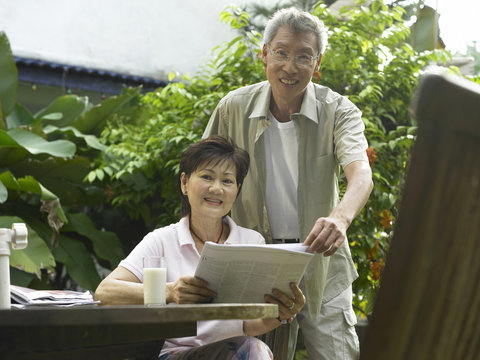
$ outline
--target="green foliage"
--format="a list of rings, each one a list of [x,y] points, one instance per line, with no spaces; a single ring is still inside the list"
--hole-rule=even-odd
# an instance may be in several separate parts
[[[7,114],[12,111],[15,103],[17,88],[17,72],[10,46],[8,39],[4,32],[0,32],[0,73],[2,76],[0,83],[0,119],[3,118],[3,114]],[[5,124],[0,120],[0,129],[5,129]]]
[[[109,120],[101,135],[101,141],[109,146],[96,163],[96,168],[89,173],[87,178],[90,182],[101,181],[110,184],[109,193],[111,197],[111,204],[126,210],[130,218],[140,219],[150,228],[166,225],[178,220],[180,209],[176,180],[178,174],[179,156],[191,143],[199,140],[211,113],[221,98],[230,90],[264,79],[262,62],[258,59],[260,34],[255,31],[245,31],[242,35],[214,49],[215,57],[205,65],[200,74],[191,79],[183,78],[178,82],[172,83],[160,90],[146,94],[139,105],[143,114],[142,118],[116,117]],[[235,8],[229,8],[232,13],[224,11],[220,18],[238,30],[248,22],[248,14]]]
[[[0,32],[0,107],[3,111],[0,116],[0,228],[10,228],[13,222],[25,222],[29,233],[27,249],[12,252],[10,263],[12,267],[12,282],[26,286],[32,281],[37,281],[38,286],[64,288],[70,280],[84,288],[94,290],[100,281],[94,259],[98,262],[104,262],[113,268],[123,257],[123,249],[116,235],[111,232],[97,230],[93,222],[83,211],[87,205],[92,212],[106,200],[102,188],[84,184],[83,180],[90,169],[91,163],[105,147],[95,135],[107,118],[126,110],[134,99],[138,99],[139,91],[131,88],[118,97],[109,99],[97,107],[88,103],[88,99],[72,95],[62,96],[37,114],[33,115],[25,108],[16,102],[17,73],[13,57],[5,34]],[[68,271],[64,276],[63,268]]]
[[[366,134],[370,147],[367,152],[373,172],[374,188],[367,204],[349,229],[349,239],[353,257],[360,277],[354,283],[354,305],[359,312],[365,315],[371,312],[381,272],[385,264],[385,258],[396,217],[411,149],[415,138],[416,123],[409,111],[410,103],[419,78],[430,62],[444,62],[451,57],[447,52],[441,51],[418,53],[408,44],[409,30],[402,19],[405,11],[400,7],[387,8],[381,1],[374,1],[369,7],[365,6],[345,14],[347,21],[331,16],[324,5],[317,6],[313,13],[324,20],[329,29],[329,45],[322,61],[322,66],[316,80],[351,99],[362,111]],[[343,192],[346,185],[343,180],[342,185]]]
[[[456,54],[461,56],[472,57],[474,61],[474,74],[476,74],[476,78],[480,78],[480,50],[478,47],[477,41],[473,41],[471,44],[467,44],[467,48],[465,52],[465,54]]]
[[[12,249],[10,259],[10,264],[28,273],[34,274],[38,277],[41,277],[40,268],[42,267],[53,271],[55,264],[54,258],[45,242],[31,227],[27,225],[28,237],[28,245],[25,249],[17,251]],[[8,216],[0,216],[0,228],[11,228],[12,223],[19,223],[24,222],[21,218]]]

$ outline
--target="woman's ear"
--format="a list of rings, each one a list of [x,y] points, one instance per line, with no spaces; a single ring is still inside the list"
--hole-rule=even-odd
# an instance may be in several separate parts
[[[182,192],[185,195],[187,195],[187,185],[188,179],[185,173],[186,172],[182,172],[180,176],[180,180]]]

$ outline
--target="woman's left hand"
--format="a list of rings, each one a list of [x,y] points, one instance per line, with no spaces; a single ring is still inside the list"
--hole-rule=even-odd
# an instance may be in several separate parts
[[[277,289],[273,289],[272,294],[266,294],[265,299],[267,303],[277,304],[279,311],[279,316],[277,319],[283,323],[286,322],[291,322],[295,317],[301,310],[305,304],[305,297],[300,289],[296,284],[292,282],[290,286],[294,295],[293,298],[289,296]]]

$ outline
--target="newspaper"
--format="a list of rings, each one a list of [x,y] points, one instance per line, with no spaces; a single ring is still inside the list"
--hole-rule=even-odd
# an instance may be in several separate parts
[[[213,301],[217,303],[265,303],[264,294],[270,294],[273,288],[278,289],[290,296],[294,296],[289,285],[292,282],[298,284],[302,278],[308,264],[314,255],[306,252],[307,246],[296,244],[255,245],[233,244],[218,244],[207,242],[204,246],[195,275],[207,281],[210,288],[218,294]]]
[[[94,304],[99,302],[94,300],[92,295],[89,291],[81,292],[66,290],[36,290],[14,285],[10,285],[10,290],[12,302],[18,304],[13,306],[20,307],[31,305],[36,305],[34,306],[43,305],[66,306]]]

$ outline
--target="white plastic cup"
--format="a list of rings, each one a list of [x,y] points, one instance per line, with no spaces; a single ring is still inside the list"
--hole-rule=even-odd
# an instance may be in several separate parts
[[[143,274],[144,296],[144,304],[149,305],[166,305],[166,277],[167,271],[165,258],[158,256],[143,257]]]

